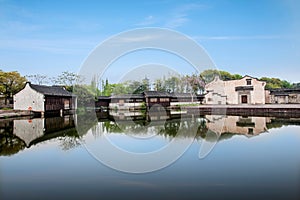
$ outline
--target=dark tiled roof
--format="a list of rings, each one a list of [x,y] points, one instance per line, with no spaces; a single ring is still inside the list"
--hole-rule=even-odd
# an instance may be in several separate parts
[[[192,93],[171,93],[170,96],[172,96],[174,98],[191,98],[193,96],[194,97],[198,96],[196,94]]]
[[[98,100],[110,100],[112,98],[109,96],[98,96]]]
[[[144,93],[145,97],[171,97],[170,93],[165,92],[153,91],[145,91]]]
[[[192,98],[190,97],[197,98],[203,98],[206,96],[203,94],[187,93],[174,93],[170,95],[172,96],[170,97],[175,98]]]
[[[140,99],[144,98],[144,95],[142,94],[124,94],[120,95],[113,95],[109,98],[114,99],[136,99],[140,98]]]
[[[73,96],[72,93],[66,90],[65,89],[64,87],[60,86],[50,86],[40,85],[30,84],[30,87],[36,91],[45,95],[58,96],[69,96],[67,97]]]
[[[249,90],[253,90],[253,86],[237,86],[236,88],[235,86],[235,91]]]
[[[300,94],[300,89],[287,89],[281,88],[279,89],[270,89],[270,94],[277,95],[281,95],[296,94]]]

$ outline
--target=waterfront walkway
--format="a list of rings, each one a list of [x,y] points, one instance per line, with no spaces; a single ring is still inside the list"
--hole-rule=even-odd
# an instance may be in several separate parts
[[[191,113],[198,112],[205,114],[228,114],[232,115],[236,114],[247,115],[255,116],[255,115],[259,116],[278,115],[282,116],[284,115],[294,117],[300,117],[300,104],[267,104],[263,105],[207,105],[193,106],[189,106],[181,107],[181,109],[185,109],[189,112]]]
[[[5,118],[21,117],[24,116],[32,116],[33,114],[29,111],[13,110],[0,110],[0,119]]]
[[[261,104],[253,105],[247,104],[229,105],[210,105],[204,104],[206,105],[194,106],[196,108],[238,108],[245,109],[249,108],[266,109],[300,109],[300,104]]]

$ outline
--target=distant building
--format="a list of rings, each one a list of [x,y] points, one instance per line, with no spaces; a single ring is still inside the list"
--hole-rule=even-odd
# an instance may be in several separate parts
[[[166,92],[152,91],[146,91],[142,93],[144,94],[146,106],[148,108],[150,108],[155,105],[159,105],[163,107],[169,107],[170,105],[171,96],[170,94]]]
[[[141,94],[123,94],[121,95],[113,95],[110,97],[109,108],[110,109],[124,110],[128,110],[141,109],[144,103],[144,96]]]
[[[179,105],[200,104],[198,105],[202,104],[205,97],[205,96],[201,94],[202,95],[191,93],[171,93],[171,101],[170,105],[173,106]]]
[[[97,110],[106,110],[108,108],[111,101],[111,98],[108,96],[99,96],[96,101],[95,104],[96,111]]]
[[[35,85],[27,82],[25,86],[21,91],[14,95],[14,109],[21,110],[31,110],[35,112],[42,112],[40,113],[49,112],[66,112],[70,111],[75,110],[77,106],[76,97],[74,96],[63,87],[61,86],[55,86]]]
[[[208,104],[265,104],[265,87],[266,83],[255,78],[249,76],[245,76],[241,79],[237,80],[233,80],[223,81],[217,77],[211,82],[206,85],[205,89],[207,93],[205,96],[205,103]]]
[[[203,103],[204,95],[198,95],[190,93],[173,93],[154,91],[146,91],[141,94],[130,94],[114,95],[107,97],[99,96],[95,104],[96,108],[107,107],[112,110],[114,109],[121,110],[137,110],[143,108],[150,109],[152,106],[157,105],[167,108],[171,106],[191,104],[199,104]]]
[[[300,102],[300,89],[272,89],[270,90],[266,90],[266,103],[277,104],[299,104]]]

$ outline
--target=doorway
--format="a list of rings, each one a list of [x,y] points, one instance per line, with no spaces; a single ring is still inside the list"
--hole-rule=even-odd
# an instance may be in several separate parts
[[[242,95],[241,98],[241,103],[243,104],[247,104],[248,102],[248,100],[247,95]]]

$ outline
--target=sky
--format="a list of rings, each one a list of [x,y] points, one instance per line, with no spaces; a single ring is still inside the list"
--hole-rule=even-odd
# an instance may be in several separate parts
[[[300,2],[296,0],[205,0],[192,1],[182,0],[122,1],[76,1],[66,0],[62,1],[6,0],[0,0],[0,69],[7,71],[19,71],[22,75],[39,74],[50,76],[56,76],[64,71],[78,72],[88,55],[102,42],[114,35],[137,28],[152,27],[165,28],[179,32],[191,38],[204,48],[215,64],[217,69],[239,74],[257,77],[276,77],[293,82],[300,82],[299,74],[300,52]],[[128,65],[130,59],[125,60],[113,70],[108,70],[105,75],[113,81],[117,80],[115,72],[119,71],[118,67]],[[171,58],[162,54],[160,58],[153,56],[153,62],[157,63],[162,57],[166,60]],[[166,63],[170,65],[177,65],[177,69],[185,68],[181,62]],[[134,63],[140,65],[150,63],[149,59],[141,59],[139,63]]]

